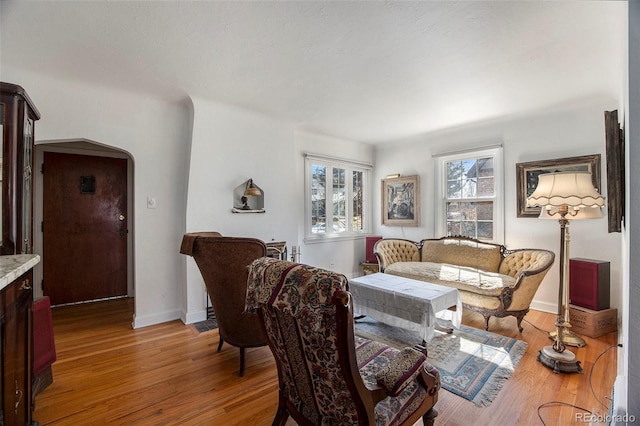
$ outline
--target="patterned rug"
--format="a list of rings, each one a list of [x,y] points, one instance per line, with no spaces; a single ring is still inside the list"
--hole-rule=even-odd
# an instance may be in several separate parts
[[[461,325],[460,328],[449,334],[436,331],[436,335],[428,345],[428,361],[439,369],[443,388],[474,403],[478,406],[488,406],[497,395],[506,380],[510,377],[526,349],[528,343],[482,330]],[[400,349],[407,346],[411,346],[422,341],[419,333],[390,326],[367,317],[356,321],[356,334],[372,340],[376,340]]]

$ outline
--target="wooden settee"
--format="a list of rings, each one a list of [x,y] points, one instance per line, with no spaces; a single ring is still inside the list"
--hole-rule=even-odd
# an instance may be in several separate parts
[[[553,252],[541,249],[525,249],[509,250],[502,245],[488,243],[460,236],[435,239],[424,239],[418,242],[403,239],[387,238],[377,241],[374,248],[381,272],[457,288],[464,308],[481,313],[485,319],[486,330],[488,330],[490,317],[516,316],[518,329],[522,333],[521,323],[540,284],[553,263],[555,256]]]

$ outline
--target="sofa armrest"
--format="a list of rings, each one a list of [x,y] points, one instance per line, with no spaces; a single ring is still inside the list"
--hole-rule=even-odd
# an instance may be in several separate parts
[[[378,260],[380,272],[384,272],[385,268],[393,263],[400,262],[420,261],[420,253],[418,244],[410,240],[398,239],[382,239],[377,241],[374,247],[374,253]]]
[[[513,251],[507,253],[500,266],[500,273],[512,276],[516,278],[516,282],[513,288],[509,289],[501,298],[504,306],[512,311],[528,309],[538,288],[554,261],[556,255],[552,252],[547,250],[533,249],[521,249]]]
[[[518,249],[520,250],[507,251],[505,256],[500,265],[499,269],[499,273],[517,278],[520,274],[535,275],[548,269],[553,263],[556,255],[551,251],[539,249]]]

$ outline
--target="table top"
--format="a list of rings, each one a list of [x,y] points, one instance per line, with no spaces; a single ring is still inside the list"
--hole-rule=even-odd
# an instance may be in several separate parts
[[[377,289],[379,291],[391,294],[404,294],[416,298],[431,300],[435,300],[445,297],[449,294],[458,294],[458,290],[454,288],[432,283],[421,281],[399,276],[383,273],[374,273],[349,280],[350,286],[354,284],[360,286]]]
[[[391,325],[420,331],[426,341],[432,339],[437,318],[450,321],[454,327],[459,327],[462,315],[462,304],[457,289],[440,285],[384,273],[374,273],[349,280],[349,290],[353,297],[354,309],[355,313],[369,316]],[[456,310],[452,312],[447,310],[455,306]]]
[[[4,289],[9,284],[40,262],[40,256],[36,254],[21,254],[19,255],[6,255],[0,256],[0,289]]]

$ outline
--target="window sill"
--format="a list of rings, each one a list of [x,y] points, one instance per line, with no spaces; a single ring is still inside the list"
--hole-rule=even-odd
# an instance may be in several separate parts
[[[303,239],[304,244],[312,244],[333,242],[354,240],[363,239],[367,236],[374,235],[370,233],[358,233],[356,234],[352,233],[347,235],[329,234],[324,234],[321,236],[314,236],[310,237],[308,236]]]

